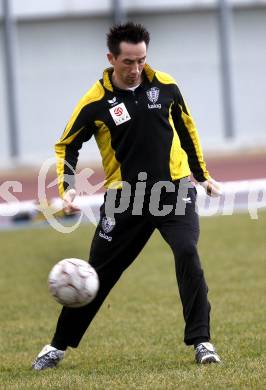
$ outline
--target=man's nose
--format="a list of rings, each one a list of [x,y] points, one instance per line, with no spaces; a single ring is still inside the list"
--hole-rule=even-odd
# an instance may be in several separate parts
[[[133,64],[132,69],[132,73],[136,74],[140,73],[140,67],[138,63],[134,63],[136,64]]]

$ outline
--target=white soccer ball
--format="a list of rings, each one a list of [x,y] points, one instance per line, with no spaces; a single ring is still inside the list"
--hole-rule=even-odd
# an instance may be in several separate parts
[[[65,306],[75,308],[84,306],[92,301],[95,297],[99,288],[99,279],[96,271],[89,263],[83,260],[74,258],[70,258],[59,261],[52,269],[48,277],[48,287],[50,292],[57,302]]]

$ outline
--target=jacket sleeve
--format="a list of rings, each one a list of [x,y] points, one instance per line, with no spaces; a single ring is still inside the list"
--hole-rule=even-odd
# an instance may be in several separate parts
[[[75,108],[62,136],[56,144],[55,146],[56,162],[59,194],[62,198],[66,190],[74,187],[74,181],[75,171],[78,159],[79,153],[83,143],[89,140],[95,132],[93,109],[93,103],[101,100],[104,95],[104,90],[100,83],[101,82],[96,82],[92,88],[84,95]]]
[[[79,154],[79,150],[81,149],[83,142],[84,142],[90,139],[93,133],[91,129],[87,127],[86,120],[86,109],[84,108],[77,116],[73,122],[70,121],[66,127],[64,132],[62,136],[55,146],[56,160],[56,166],[58,182],[58,188],[59,194],[62,198],[66,190],[74,187],[74,176]]]
[[[195,123],[185,102],[177,86],[175,86],[176,90],[176,97],[174,105],[173,104],[172,115],[173,121],[180,140],[181,146],[185,151],[187,153],[189,166],[192,172],[194,177],[198,182],[202,182],[210,178],[210,176],[207,170],[205,160],[204,162],[203,154],[198,133]]]

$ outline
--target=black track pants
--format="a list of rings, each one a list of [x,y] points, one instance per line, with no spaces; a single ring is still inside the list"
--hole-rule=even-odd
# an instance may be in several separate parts
[[[201,267],[197,249],[197,244],[199,233],[198,215],[195,211],[196,190],[190,187],[186,200],[185,215],[176,215],[175,208],[166,216],[155,216],[149,211],[148,202],[144,206],[142,215],[132,215],[131,208],[120,214],[115,214],[115,226],[106,219],[105,204],[101,208],[101,216],[92,242],[90,256],[90,263],[97,271],[100,281],[99,291],[95,299],[85,307],[72,309],[64,307],[59,317],[52,345],[60,349],[65,349],[69,346],[77,347],[82,337],[107,295],[123,273],[139,254],[156,228],[160,231],[162,236],[172,249],[174,256],[177,281],[183,308],[183,313],[185,321],[185,333],[184,340],[187,345],[192,345],[196,339],[210,339],[209,322],[210,305],[207,299],[207,287]],[[164,193],[161,197],[161,205],[176,205],[178,186],[176,186],[177,190],[175,193]]]

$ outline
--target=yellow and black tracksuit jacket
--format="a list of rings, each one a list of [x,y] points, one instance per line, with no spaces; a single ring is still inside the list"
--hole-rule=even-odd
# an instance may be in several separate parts
[[[102,157],[102,162],[106,177],[105,184],[106,188],[122,188],[121,182],[126,181],[133,184],[137,182],[139,172],[147,172],[147,185],[160,181],[174,181],[190,175],[191,171],[197,181],[203,181],[209,178],[203,156],[198,134],[196,127],[184,100],[174,79],[166,73],[154,70],[146,63],[143,73],[143,82],[135,91],[118,89],[111,82],[112,68],[106,69],[103,74],[103,78],[95,83],[91,89],[84,95],[77,105],[67,125],[61,138],[55,147],[57,160],[57,171],[59,182],[59,192],[62,197],[68,185],[64,179],[65,175],[73,174],[69,166],[75,169],[80,149],[83,143],[87,141],[94,135]]]

